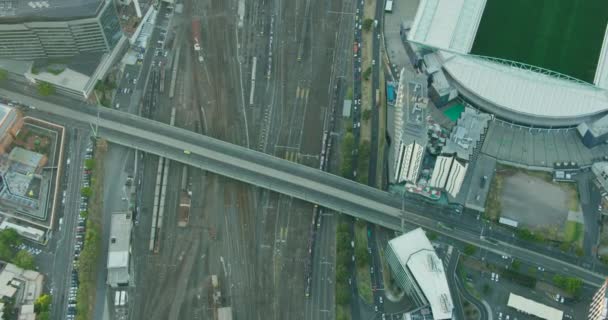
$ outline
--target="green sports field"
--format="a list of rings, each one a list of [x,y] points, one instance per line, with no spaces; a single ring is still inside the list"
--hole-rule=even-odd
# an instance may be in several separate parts
[[[487,0],[471,53],[473,54],[507,59],[549,69],[589,82],[593,82],[604,35],[608,21],[608,0]]]

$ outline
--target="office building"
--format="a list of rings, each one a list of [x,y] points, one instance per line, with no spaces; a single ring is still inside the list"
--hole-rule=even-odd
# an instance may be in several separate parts
[[[588,320],[608,320],[608,295],[607,297],[608,278],[593,297],[590,307],[588,316]]]
[[[418,308],[416,312],[421,309],[430,310],[430,314],[424,319],[452,319],[453,304],[442,261],[438,257],[433,247],[422,229],[418,228],[389,241],[386,253],[388,262],[396,281],[414,302]]]
[[[87,53],[111,52],[122,36],[122,32],[113,2],[109,0],[89,0],[73,1],[69,0],[39,1],[13,0],[1,2],[6,5],[0,8],[0,58],[19,60],[54,59],[68,58]]]

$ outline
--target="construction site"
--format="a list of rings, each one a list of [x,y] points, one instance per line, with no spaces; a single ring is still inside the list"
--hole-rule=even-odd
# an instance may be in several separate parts
[[[339,0],[325,2],[317,0],[290,2],[264,0],[255,2],[207,0],[199,1],[188,0],[175,6],[166,37],[172,39],[167,58],[152,65],[140,111],[144,116],[317,168],[326,160],[325,151],[333,117],[331,112],[338,79],[344,76],[346,68],[342,60],[352,42],[352,19],[338,14],[353,5]],[[320,318],[327,316],[320,307],[311,308],[311,300],[306,297],[311,265],[310,238],[314,210],[312,204],[264,190],[159,157],[145,154],[140,156],[141,196],[133,237],[134,291],[129,297],[129,315],[135,319],[261,319]],[[334,296],[332,286],[323,287],[327,295]],[[168,8],[164,2],[159,9],[161,16]]]

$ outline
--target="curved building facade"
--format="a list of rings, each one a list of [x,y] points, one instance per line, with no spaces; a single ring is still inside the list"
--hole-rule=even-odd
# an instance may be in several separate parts
[[[486,4],[489,0],[421,0],[416,16],[408,35],[408,40],[418,46],[437,53],[438,63],[450,85],[458,91],[459,95],[472,104],[496,116],[519,124],[544,127],[563,127],[576,126],[582,122],[595,120],[608,113],[608,32],[606,26],[600,31],[605,32],[599,56],[593,63],[597,66],[593,83],[585,82],[557,72],[519,62],[492,57],[477,56],[470,54]],[[492,41],[500,42],[500,37]]]
[[[92,52],[110,52],[120,40],[122,33],[116,11],[111,0],[87,0],[75,1],[61,0],[52,3],[54,7],[47,1],[36,2],[21,0],[15,0],[13,9],[7,14],[7,9],[0,9],[4,15],[0,17],[0,58],[22,60],[68,58],[80,54]]]

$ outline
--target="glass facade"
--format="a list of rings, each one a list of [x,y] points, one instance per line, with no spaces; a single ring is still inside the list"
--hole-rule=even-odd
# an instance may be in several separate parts
[[[103,11],[100,16],[99,21],[102,27],[103,32],[108,44],[110,52],[114,48],[120,39],[122,35],[121,27],[120,26],[118,17],[114,6],[111,1],[107,1]]]

